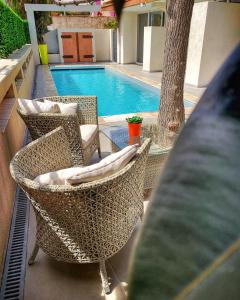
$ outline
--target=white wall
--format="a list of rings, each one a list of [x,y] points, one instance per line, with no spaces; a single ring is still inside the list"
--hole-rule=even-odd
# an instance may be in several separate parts
[[[193,11],[190,31],[189,38],[188,55],[187,60],[187,64],[185,82],[192,85],[198,86],[199,75],[200,71],[203,45],[205,30],[205,25],[207,16],[208,2],[203,2],[201,3],[196,3],[194,6]]]
[[[208,2],[208,8],[206,26],[203,46],[201,66],[198,84],[199,86],[203,86],[207,85],[222,64],[230,54],[240,41],[240,4],[228,3],[222,3]]]
[[[119,53],[119,63],[123,64],[130,63],[135,63],[137,58],[137,14],[135,13],[130,13],[124,12],[121,19],[120,25],[119,36],[119,42],[120,46]]]
[[[48,60],[49,64],[61,63],[61,59],[60,54],[48,54]]]
[[[157,27],[149,26],[144,28],[144,41],[143,62],[143,70],[148,71],[162,71],[163,67],[164,52],[165,38],[165,28],[163,27]]]
[[[202,3],[198,3],[194,5],[193,15],[190,34],[188,56],[188,60],[186,74],[186,83],[201,87],[207,85],[215,74],[224,61],[240,41],[240,5],[232,3],[210,2],[204,2]]]
[[[48,44],[48,53],[55,54],[59,53],[59,48],[58,41],[57,30],[55,29],[50,31],[45,34],[44,34],[43,38],[45,43]]]
[[[110,33],[111,31],[107,29],[96,29],[95,34],[95,38],[96,56],[96,61],[109,61],[111,60],[110,51]]]

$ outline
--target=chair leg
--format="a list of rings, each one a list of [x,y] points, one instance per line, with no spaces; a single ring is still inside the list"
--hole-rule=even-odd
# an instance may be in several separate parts
[[[98,155],[100,159],[102,158],[101,154],[101,150],[99,145],[98,150]]]
[[[39,246],[35,243],[34,248],[30,257],[28,261],[28,265],[30,265],[34,264],[34,262],[39,250]]]
[[[109,294],[110,293],[110,289],[108,279],[105,263],[104,259],[99,262],[100,266],[100,274],[102,282],[102,284],[105,294]]]

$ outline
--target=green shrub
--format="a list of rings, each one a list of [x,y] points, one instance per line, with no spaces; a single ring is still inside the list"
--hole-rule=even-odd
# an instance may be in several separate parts
[[[29,37],[28,26],[27,21],[23,20],[9,7],[1,0],[0,1],[0,58],[5,58],[15,50],[21,48],[25,44],[29,42]]]

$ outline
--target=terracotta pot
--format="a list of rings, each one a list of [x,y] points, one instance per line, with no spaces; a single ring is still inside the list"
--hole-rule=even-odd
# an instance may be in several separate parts
[[[129,136],[132,137],[139,137],[141,133],[141,127],[142,123],[128,123],[128,128]]]

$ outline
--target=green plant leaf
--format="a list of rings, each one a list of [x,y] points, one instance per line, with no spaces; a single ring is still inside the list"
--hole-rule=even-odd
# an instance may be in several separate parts
[[[133,123],[137,124],[142,123],[143,119],[142,117],[137,116],[133,116],[129,118],[126,118],[126,121],[129,123]]]

